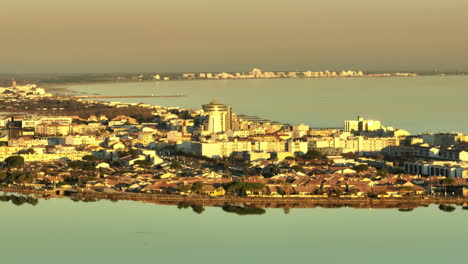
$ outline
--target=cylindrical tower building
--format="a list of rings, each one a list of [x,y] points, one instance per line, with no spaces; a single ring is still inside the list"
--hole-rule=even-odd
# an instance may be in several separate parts
[[[226,106],[228,105],[218,103],[214,98],[210,103],[202,106],[204,111],[207,115],[208,119],[207,120],[207,130],[211,133],[221,133],[231,129],[231,110]]]

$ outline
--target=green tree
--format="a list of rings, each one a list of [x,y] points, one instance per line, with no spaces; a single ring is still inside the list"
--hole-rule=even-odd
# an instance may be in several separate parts
[[[5,181],[11,183],[20,183],[18,184],[25,183],[29,183],[33,181],[34,180],[34,176],[33,174],[29,172],[18,171],[14,171],[12,172],[8,172],[6,177]]]
[[[92,162],[99,161],[100,159],[100,158],[94,155],[84,155],[82,159],[86,161],[90,161]]]
[[[360,156],[352,152],[347,152],[349,153],[344,153],[343,156],[344,157],[348,159],[355,159],[359,157]]]
[[[29,172],[25,172],[27,173],[23,173],[17,177],[17,181],[20,183],[31,183],[34,179],[35,178],[33,174]]]
[[[454,183],[455,181],[455,179],[450,177],[447,177],[443,179],[440,182],[441,184],[446,185],[450,185]]]
[[[248,168],[252,166],[252,164],[248,162],[244,162],[239,165],[244,168]]]
[[[298,165],[294,165],[290,168],[296,172],[300,172],[304,173],[306,172],[304,168],[302,166]]]
[[[185,193],[189,191],[190,189],[191,191],[191,187],[188,185],[182,185],[178,187],[178,191],[181,193]]]
[[[369,168],[369,166],[365,164],[360,164],[356,166],[355,165],[354,169],[356,172],[360,172],[367,171]]]
[[[85,165],[86,164],[82,161],[70,161],[69,163],[68,161],[68,166],[73,169],[83,169],[83,168]]]
[[[243,194],[247,191],[259,191],[264,189],[265,188],[265,184],[256,182],[255,183],[247,182],[229,182],[231,183],[224,184],[223,187],[226,190],[230,192],[235,192]]]
[[[0,175],[0,181],[2,181],[2,182],[7,180],[8,174],[7,176],[7,172],[1,172]]]
[[[85,163],[82,169],[85,170],[89,171],[93,171],[97,169],[96,168],[93,164],[89,163]]]
[[[7,158],[6,157],[5,162],[7,167],[10,168],[18,168],[23,167],[25,162],[24,163],[24,158],[21,156],[11,156]]]
[[[21,150],[17,153],[21,154],[33,154],[35,153],[34,149],[30,148],[29,149]]]
[[[182,168],[181,164],[179,162],[175,161],[174,161],[168,166],[172,169],[178,169]]]
[[[378,176],[383,176],[383,177],[388,175],[389,173],[389,171],[385,168],[383,168],[377,171],[377,173]]]
[[[203,182],[199,181],[197,182],[196,182],[192,185],[191,189],[195,192],[199,192],[203,190],[205,185],[204,184]]]
[[[134,162],[135,165],[139,165],[145,167],[149,167],[151,164],[151,162],[147,160],[139,160]]]
[[[309,150],[307,153],[302,156],[304,158],[302,159],[309,160],[320,159],[324,156],[323,155],[320,151],[316,150]]]

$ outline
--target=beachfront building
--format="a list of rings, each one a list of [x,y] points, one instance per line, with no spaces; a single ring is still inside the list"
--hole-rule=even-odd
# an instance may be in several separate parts
[[[357,120],[346,120],[345,123],[345,132],[353,132],[353,131],[357,132],[361,132],[376,131],[380,129],[382,129],[381,123],[380,121],[372,120],[366,120],[361,117],[360,118],[359,115]]]
[[[423,142],[431,146],[437,146],[446,147],[454,145],[460,142],[466,142],[468,139],[468,137],[461,133],[447,132],[444,132],[440,133],[424,133],[419,136],[419,137],[423,139]]]
[[[46,116],[42,117],[40,116],[38,117],[34,117],[22,120],[21,123],[21,127],[24,128],[34,128],[38,125],[40,124],[47,125],[71,125],[72,123],[72,119],[71,117],[59,116]]]
[[[213,134],[226,132],[232,128],[232,116],[231,109],[227,107],[227,105],[219,103],[214,99],[210,103],[202,106],[204,111],[207,115],[207,119],[205,123],[204,130],[208,132]]]
[[[359,153],[374,153],[379,152],[383,149],[390,146],[399,146],[399,139],[395,137],[381,137],[371,138],[360,136],[351,136],[349,133],[345,132],[341,136],[327,137],[314,137],[308,138],[309,149],[314,149],[318,150],[325,149],[329,150],[331,149],[340,150],[337,152],[342,153],[354,152]],[[330,151],[326,151],[327,154]]]
[[[235,153],[247,152],[248,154],[252,150],[252,146],[250,141],[240,141],[234,140],[236,141],[228,141],[206,142],[193,142],[190,144],[191,152],[196,155],[214,158],[217,157],[228,157]]]
[[[411,157],[416,157],[424,159],[433,160],[461,161],[468,161],[468,151],[464,148],[450,148],[431,147],[426,144],[422,145],[402,146],[394,146],[388,147],[383,150],[383,154],[388,157],[392,158]]]
[[[465,162],[459,162],[437,161],[419,161],[415,162],[405,162],[404,167],[405,173],[426,176],[442,176],[456,178],[468,178],[468,164]]]

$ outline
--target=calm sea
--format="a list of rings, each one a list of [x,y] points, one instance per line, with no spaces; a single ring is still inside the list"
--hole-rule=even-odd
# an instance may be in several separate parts
[[[291,209],[287,215],[283,209],[267,209],[263,215],[240,215],[226,212],[217,207],[205,207],[203,212],[197,213],[190,208],[180,209],[176,206],[167,206],[127,201],[76,202],[66,199],[39,200],[37,205],[24,204],[18,207],[11,202],[0,202],[2,231],[0,238],[1,263],[45,263],[49,264],[120,263],[289,263],[430,263],[437,264],[451,262],[463,263],[466,258],[468,231],[464,228],[468,211],[458,207],[452,212],[441,211],[437,206],[417,208],[410,212],[402,212],[395,209],[354,209],[350,208],[330,209],[319,208],[309,209]]]
[[[91,84],[69,86],[68,88],[80,93],[112,95],[160,95],[183,94],[187,97],[179,98],[144,98],[108,99],[113,101],[128,102],[141,102],[159,105],[201,108],[201,105],[210,101],[214,94],[220,102],[230,105],[236,113],[256,115],[270,120],[293,124],[303,123],[315,127],[343,127],[343,120],[355,119],[359,115],[369,119],[381,120],[384,125],[405,129],[413,133],[448,131],[468,132],[468,110],[466,101],[468,97],[468,76],[426,76],[428,77],[376,78],[335,78],[313,79],[260,79],[238,80],[209,80],[121,83]]]

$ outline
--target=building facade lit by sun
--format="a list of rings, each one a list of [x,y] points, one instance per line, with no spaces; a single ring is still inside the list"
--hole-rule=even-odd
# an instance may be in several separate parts
[[[207,116],[207,119],[205,123],[205,130],[211,133],[222,133],[227,131],[232,128],[232,114],[231,109],[226,105],[218,102],[214,98],[210,103],[202,106],[203,109]]]

